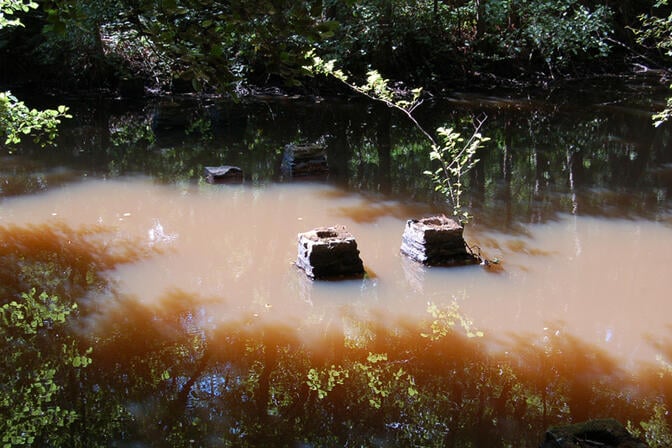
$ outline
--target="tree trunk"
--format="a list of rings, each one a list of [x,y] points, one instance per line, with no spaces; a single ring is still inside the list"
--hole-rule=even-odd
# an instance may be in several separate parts
[[[376,65],[380,73],[389,76],[392,66],[393,42],[393,4],[392,0],[382,0],[381,9],[378,24],[380,31],[381,38]]]
[[[475,0],[476,14],[476,39],[481,38],[484,34],[486,26],[485,25],[485,0]]]

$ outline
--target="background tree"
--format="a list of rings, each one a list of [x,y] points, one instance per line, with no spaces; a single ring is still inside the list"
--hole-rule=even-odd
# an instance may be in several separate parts
[[[170,88],[172,83],[192,83],[197,90],[205,89],[231,91],[245,78],[261,84],[273,76],[291,82],[293,75],[301,68],[298,59],[311,44],[333,30],[334,24],[322,18],[321,1],[258,0],[254,2],[234,1],[171,0],[162,2],[146,1],[109,0],[100,2],[88,0],[67,1],[61,0],[46,0],[43,4],[43,13],[28,25],[33,39],[17,42],[13,51],[27,55],[39,73],[59,73],[59,82],[70,88],[115,88],[118,80],[127,77],[140,77],[156,88]]]

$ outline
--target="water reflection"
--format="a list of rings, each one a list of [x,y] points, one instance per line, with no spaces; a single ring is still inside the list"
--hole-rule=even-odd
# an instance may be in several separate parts
[[[135,175],[139,172],[169,182],[199,179],[205,166],[238,165],[253,184],[283,178],[280,168],[282,150],[288,142],[327,139],[330,174],[327,181],[351,190],[381,195],[385,199],[409,198],[425,203],[439,200],[423,171],[430,168],[426,145],[413,127],[387,109],[356,102],[312,103],[308,101],[248,101],[237,103],[184,99],[129,105],[121,103],[72,105],[76,118],[63,131],[59,149],[47,152],[25,148],[0,167],[0,177],[6,185],[0,194],[7,196],[35,191],[86,177]],[[586,215],[667,219],[670,208],[670,178],[667,168],[672,159],[667,148],[670,137],[670,127],[653,128],[642,110],[642,96],[625,97],[625,92],[601,91],[591,104],[595,91],[570,101],[561,93],[548,99],[533,98],[461,96],[460,102],[428,103],[417,111],[420,122],[429,129],[446,125],[468,133],[471,126],[469,117],[485,112],[489,117],[482,132],[492,138],[467,180],[468,203],[477,218],[511,232],[522,222],[543,222],[554,217],[558,211]],[[619,103],[618,110],[604,108],[604,103]]]
[[[527,237],[491,233],[483,236],[503,243],[490,249],[506,260],[503,275],[491,275],[480,268],[426,269],[398,257],[398,245],[404,221],[393,215],[366,222],[345,221],[360,243],[363,256],[378,274],[374,279],[337,283],[311,282],[291,264],[298,230],[342,216],[342,208],[363,202],[363,196],[330,192],[331,187],[305,184],[260,187],[160,186],[146,180],[88,182],[38,196],[3,201],[2,250],[4,298],[36,285],[82,303],[82,313],[73,324],[81,346],[93,346],[92,365],[68,380],[67,367],[55,402],[84,416],[66,428],[72,442],[88,444],[152,444],[158,436],[172,446],[283,445],[342,446],[348,444],[459,446],[470,443],[480,446],[537,446],[541,432],[550,424],[607,415],[636,422],[649,420],[653,401],[670,407],[671,376],[658,359],[669,360],[664,273],[670,261],[670,228],[652,222],[567,218],[550,225],[529,227]],[[164,234],[179,235],[153,248],[148,232],[160,223]],[[26,273],[40,273],[44,262],[53,263],[49,277],[26,277]],[[477,241],[482,237],[475,228],[466,237]],[[583,245],[580,253],[571,242],[578,238]],[[92,196],[106,207],[92,207]],[[647,362],[653,365],[651,372],[641,368]],[[484,330],[485,337],[467,337]],[[544,252],[530,256],[532,247]]]
[[[61,144],[68,150],[3,157],[0,172],[0,304],[7,304],[34,287],[80,304],[68,330],[27,342],[53,348],[53,340],[92,350],[93,363],[84,369],[58,363],[59,389],[55,402],[80,416],[61,429],[72,445],[151,444],[160,439],[173,446],[297,446],[391,445],[466,446],[536,446],[546,425],[607,415],[635,423],[652,418],[653,403],[672,409],[669,290],[666,280],[672,263],[668,129],[648,130],[648,121],[623,110],[613,115],[571,116],[561,107],[542,108],[489,99],[492,145],[468,180],[471,207],[477,218],[466,230],[467,242],[502,262],[498,275],[477,267],[427,269],[399,255],[405,219],[427,216],[440,208],[421,173],[426,166],[426,149],[393,117],[380,117],[358,104],[342,104],[330,110],[309,104],[247,104],[241,113],[227,105],[194,106],[192,118],[212,117],[213,128],[197,127],[185,135],[182,123],[170,129],[145,108],[126,117],[111,109],[102,127],[79,125]],[[344,224],[356,238],[369,277],[345,282],[313,282],[294,266],[297,234],[317,226]],[[277,177],[281,149],[288,139],[313,138],[330,133],[331,176],[325,181],[293,183]],[[197,181],[203,165],[238,162],[252,177],[242,185],[211,186]],[[447,119],[460,126],[461,114],[429,114],[422,120]]]
[[[554,322],[589,343],[604,348],[626,365],[655,360],[656,352],[644,339],[647,334],[665,333],[668,323],[664,308],[668,292],[665,280],[672,257],[672,228],[650,221],[613,220],[568,216],[551,223],[527,226],[524,234],[506,235],[479,225],[467,227],[466,239],[490,258],[502,259],[503,270],[497,275],[478,267],[428,269],[405,260],[398,251],[405,221],[427,207],[381,202],[324,185],[308,183],[260,186],[157,185],[148,180],[86,182],[40,195],[3,201],[0,223],[7,227],[8,238],[26,226],[107,229],[97,237],[111,248],[131,245],[146,255],[101,271],[118,293],[151,307],[165,308],[164,298],[178,291],[194,298],[203,297],[202,311],[212,327],[240,321],[241,316],[263,316],[299,329],[305,320],[319,321],[349,313],[367,320],[375,316],[383,321],[426,317],[427,302],[445,305],[457,300],[463,312],[488,334],[497,338],[523,333],[537,334]],[[340,282],[311,282],[294,265],[297,234],[311,228],[342,223],[356,238],[368,275],[365,279]],[[103,294],[100,302],[111,303]]]

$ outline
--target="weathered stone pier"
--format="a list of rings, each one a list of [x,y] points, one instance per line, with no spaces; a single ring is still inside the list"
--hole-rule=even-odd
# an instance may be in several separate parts
[[[234,166],[225,165],[223,166],[215,166],[205,167],[204,170],[205,178],[207,182],[212,184],[223,183],[238,183],[243,181],[243,172],[241,168]]]
[[[401,253],[411,259],[428,266],[448,266],[477,264],[481,261],[479,257],[473,254],[467,245],[463,237],[463,228],[458,222],[443,215],[419,219],[412,219],[407,221],[404,232],[402,236]]]
[[[296,265],[303,270],[310,277],[316,279],[323,279],[349,277],[362,277],[365,273],[354,236],[348,232],[344,226],[333,226],[331,227],[320,227],[298,235],[298,249]]]

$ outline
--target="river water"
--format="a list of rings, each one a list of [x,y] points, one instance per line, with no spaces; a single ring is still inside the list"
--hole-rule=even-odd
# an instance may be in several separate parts
[[[468,133],[473,115],[488,114],[483,133],[493,138],[480,153],[481,163],[468,175],[466,201],[474,218],[464,231],[467,242],[498,265],[430,269],[406,259],[399,251],[405,221],[447,211],[422,171],[430,167],[426,146],[402,118],[366,103],[339,101],[334,103],[289,99],[231,103],[185,99],[136,104],[76,102],[74,122],[66,124],[58,148],[42,150],[27,147],[2,155],[0,169],[0,222],[6,247],[13,240],[22,260],[43,259],[47,239],[61,239],[55,253],[73,246],[110,258],[97,264],[98,286],[64,289],[82,308],[75,327],[82,344],[93,346],[92,381],[100,389],[107,371],[153,378],[127,396],[111,384],[109,394],[127,410],[130,428],[110,436],[112,440],[145,443],[166,423],[159,402],[169,396],[188,396],[186,408],[172,413],[176,420],[199,417],[202,431],[170,429],[182,442],[218,446],[214,439],[261,445],[281,433],[283,443],[338,446],[346,440],[405,444],[422,432],[436,446],[504,446],[512,440],[533,446],[545,424],[606,416],[637,421],[649,419],[652,402],[665,402],[672,319],[670,292],[672,265],[672,157],[669,128],[650,126],[651,93],[636,84],[621,86],[620,101],[590,88],[567,101],[564,91],[548,98],[455,94],[449,101],[426,106],[419,119],[430,127],[446,122]],[[389,366],[426,356],[431,380],[399,374],[394,381],[451,397],[452,410],[434,411],[446,417],[437,436],[428,421],[379,416],[388,396],[347,381],[313,403],[316,385],[302,395],[311,367],[350,370],[349,378],[382,364],[374,357],[363,363],[347,349],[386,354]],[[297,234],[319,226],[342,224],[355,236],[367,274],[359,280],[311,281],[296,266]],[[296,422],[291,437],[266,420],[270,416],[289,419],[289,409],[305,398],[315,406],[332,398],[338,407],[372,413],[376,425],[370,434],[353,422],[346,432],[333,421],[350,421],[337,411],[324,410],[332,439],[321,439]],[[293,179],[278,168],[283,146],[292,141],[326,138],[331,173],[321,178]],[[242,184],[211,185],[202,181],[204,165],[241,165],[246,175]],[[228,393],[241,409],[207,416],[197,413],[220,405]],[[261,390],[269,409],[251,411],[244,402],[258,402]],[[369,394],[373,401],[351,408],[347,400]],[[138,359],[155,359],[158,366],[148,374]],[[430,386],[452,369],[439,393]],[[254,430],[250,415],[274,429]],[[511,370],[513,381],[496,379]],[[435,349],[442,339],[453,349]]]

